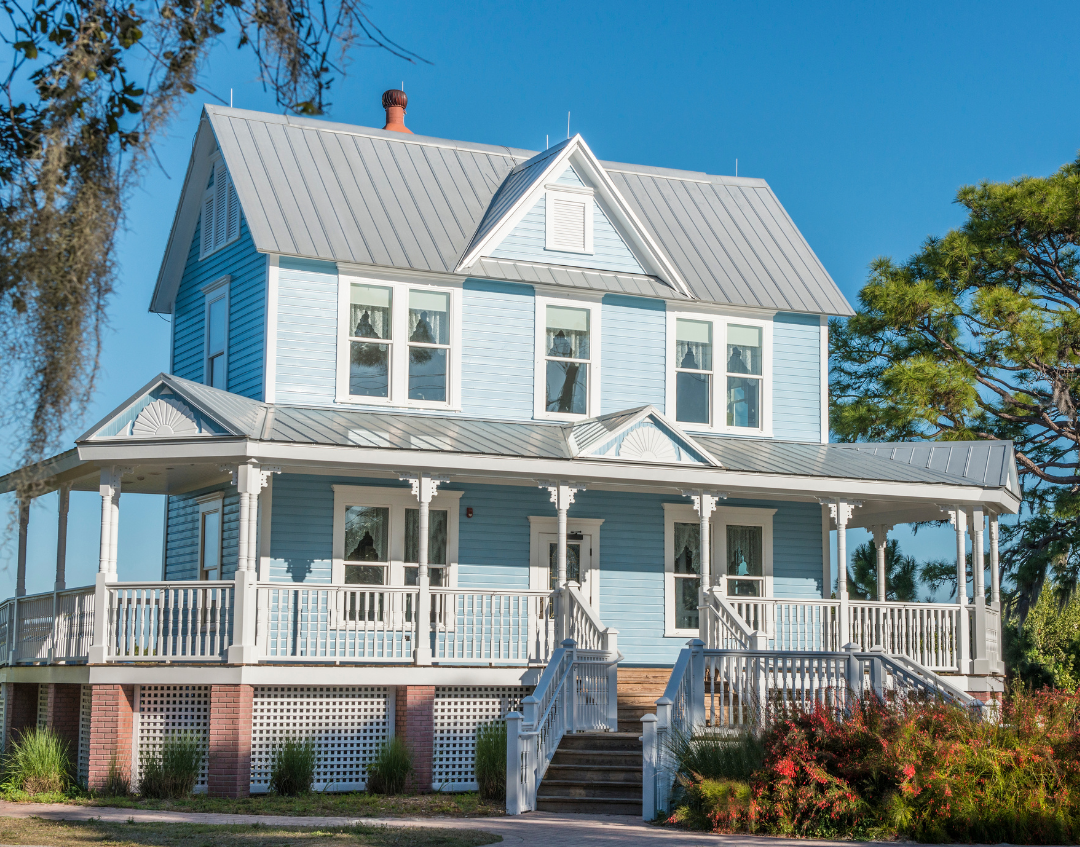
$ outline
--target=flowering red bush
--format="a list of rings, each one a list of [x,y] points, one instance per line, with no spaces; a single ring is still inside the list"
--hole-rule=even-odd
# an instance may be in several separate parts
[[[1077,695],[1014,692],[997,720],[979,720],[963,709],[938,702],[914,701],[887,703],[869,695],[842,718],[821,706],[809,712],[790,710],[776,714],[764,734],[765,766],[741,786],[718,775],[683,774],[686,802],[673,818],[724,832],[755,831],[812,836],[906,836],[922,841],[955,841],[1031,843],[1076,843],[1080,833],[1080,699]]]

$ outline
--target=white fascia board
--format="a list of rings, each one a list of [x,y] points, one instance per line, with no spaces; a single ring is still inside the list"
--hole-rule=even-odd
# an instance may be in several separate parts
[[[194,141],[173,222],[167,241],[149,311],[168,315],[172,310],[189,254],[189,249],[201,208],[203,195],[209,176],[210,164],[210,152],[217,147],[217,141],[205,109]]]
[[[125,411],[142,396],[165,383],[166,374],[160,373],[145,385],[89,428],[85,433],[75,439],[76,445],[92,438],[94,434],[114,418]]]
[[[716,468],[681,465],[677,467],[613,461],[511,457],[428,451],[414,451],[260,442],[234,438],[204,438],[181,441],[122,440],[78,445],[80,459],[102,463],[218,462],[227,460],[232,463],[254,460],[265,464],[290,466],[299,472],[320,467],[414,470],[452,474],[462,477],[491,475],[522,479],[560,479],[604,483],[690,488],[701,487],[725,490],[742,495],[796,492],[806,497],[858,499],[883,499],[913,503],[935,502],[990,506],[1003,513],[1016,513],[1020,501],[1006,490],[933,483],[896,482],[739,472]]]

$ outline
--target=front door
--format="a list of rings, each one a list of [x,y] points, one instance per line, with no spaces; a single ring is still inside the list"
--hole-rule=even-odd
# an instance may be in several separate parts
[[[594,596],[598,587],[593,566],[593,539],[591,534],[580,532],[567,532],[567,580],[581,584],[581,593],[595,611],[598,606],[598,597]],[[546,567],[546,588],[553,591],[557,579],[558,545],[556,533],[540,533],[539,538],[541,556]]]

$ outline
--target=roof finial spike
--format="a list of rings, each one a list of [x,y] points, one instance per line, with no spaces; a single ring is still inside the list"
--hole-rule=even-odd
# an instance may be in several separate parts
[[[568,109],[567,124],[567,138],[569,141],[570,135],[570,112]]]

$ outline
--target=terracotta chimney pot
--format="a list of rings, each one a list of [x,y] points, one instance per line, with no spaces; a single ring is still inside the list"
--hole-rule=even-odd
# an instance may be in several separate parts
[[[408,99],[404,91],[392,89],[384,92],[382,96],[382,104],[386,112],[386,123],[383,129],[411,134],[413,133],[405,126],[404,121]]]

